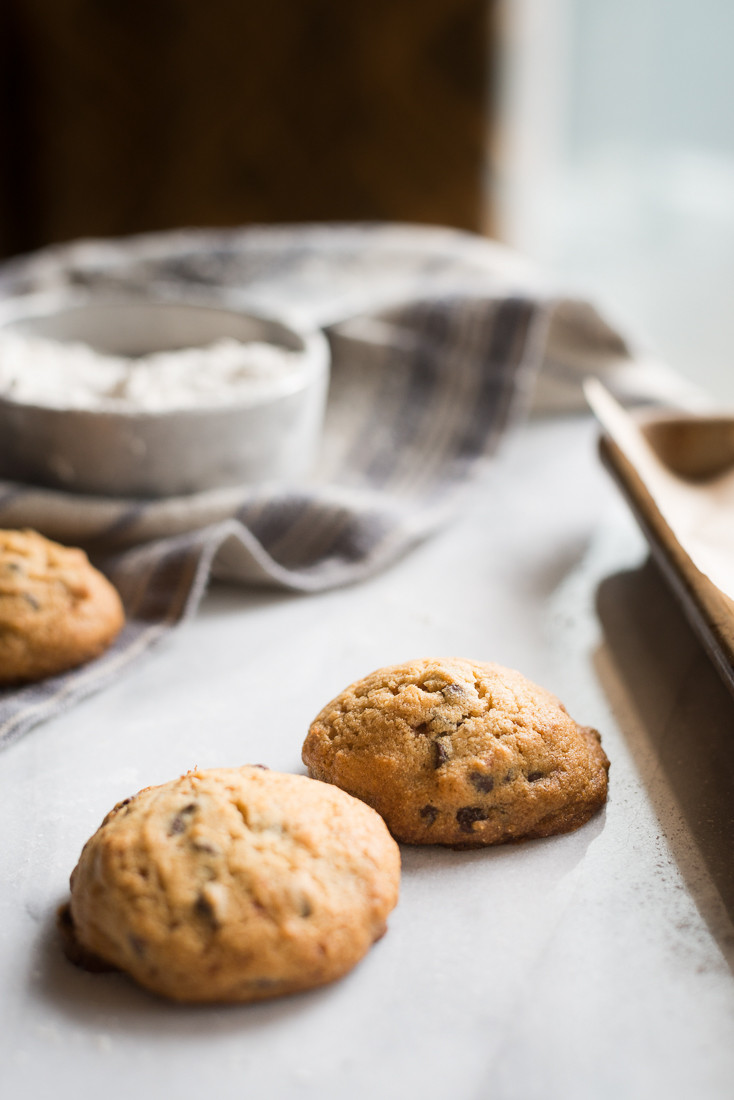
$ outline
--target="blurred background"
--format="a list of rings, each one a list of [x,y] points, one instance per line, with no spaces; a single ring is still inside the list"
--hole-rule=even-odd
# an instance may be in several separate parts
[[[733,406],[734,274],[734,6],[727,0],[350,0],[271,0],[267,5],[239,0],[5,0],[0,7],[0,254],[4,257],[80,236],[111,236],[190,225],[238,225],[256,222],[383,219],[448,225],[492,235],[531,256],[565,287],[592,298],[678,370]]]
[[[499,235],[532,256],[574,289],[599,301],[611,315],[641,336],[665,361],[734,408],[734,68],[730,51],[734,38],[734,4],[729,0],[505,0],[501,55],[503,76],[491,194]]]

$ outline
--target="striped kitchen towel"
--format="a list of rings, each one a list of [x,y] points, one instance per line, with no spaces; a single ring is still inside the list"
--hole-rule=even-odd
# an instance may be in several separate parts
[[[194,612],[210,577],[311,592],[360,580],[389,564],[442,524],[456,508],[461,494],[485,466],[511,419],[526,409],[533,390],[554,404],[578,403],[579,378],[594,372],[621,396],[671,399],[671,376],[647,363],[587,303],[557,298],[517,256],[484,239],[448,230],[386,225],[316,225],[165,233],[119,241],[82,241],[11,261],[0,269],[0,297],[73,287],[91,294],[149,295],[261,309],[325,329],[332,349],[332,378],[320,461],[308,481],[276,492],[240,487],[157,501],[83,497],[0,480],[0,527],[31,527],[59,541],[85,546],[117,585],[126,606],[128,624],[112,650],[88,666],[35,684],[0,692],[0,745],[10,743],[31,727],[110,681],[172,626]]]

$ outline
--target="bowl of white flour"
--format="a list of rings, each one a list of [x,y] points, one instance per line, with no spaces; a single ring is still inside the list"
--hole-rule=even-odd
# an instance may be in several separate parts
[[[295,482],[307,476],[320,438],[328,382],[329,350],[323,334],[259,314],[187,302],[100,299],[65,295],[18,298],[0,303],[0,477],[83,493],[137,497],[175,496],[240,484]]]

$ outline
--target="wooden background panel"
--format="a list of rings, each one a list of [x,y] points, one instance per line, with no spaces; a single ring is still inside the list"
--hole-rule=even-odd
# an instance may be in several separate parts
[[[0,123],[5,181],[0,197],[0,246],[6,254],[81,235],[113,235],[173,226],[323,219],[387,219],[419,221],[479,229],[483,223],[483,178],[487,133],[488,25],[486,0],[272,0],[266,5],[233,0],[4,0],[1,47],[6,63],[0,89]]]

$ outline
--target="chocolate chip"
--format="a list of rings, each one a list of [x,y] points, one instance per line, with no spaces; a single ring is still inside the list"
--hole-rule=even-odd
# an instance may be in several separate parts
[[[23,593],[23,597],[25,600],[33,610],[40,610],[41,605],[36,597],[29,593]]]
[[[428,723],[422,721],[418,726],[414,728],[415,735],[427,736],[430,731],[430,727]]]
[[[200,837],[196,837],[191,840],[191,846],[197,851],[214,855],[219,854],[220,850],[219,848],[207,840]]]
[[[60,930],[67,931],[74,928],[74,924],[71,912],[70,904],[66,903],[57,910],[57,924]]]
[[[5,569],[10,572],[21,573],[23,572],[22,566],[19,563],[12,561],[5,563]]]
[[[434,823],[438,816],[438,809],[429,803],[421,808],[420,813],[421,818],[430,826]]]
[[[205,920],[215,928],[219,927],[219,922],[211,903],[203,893],[200,893],[197,898],[194,904],[194,911],[197,916]]]
[[[313,911],[313,908],[309,899],[305,897],[301,898],[300,911],[302,918],[307,918],[311,916]]]
[[[489,816],[487,811],[484,808],[475,806],[467,806],[459,809],[456,813],[456,819],[460,827],[461,831],[471,833],[475,822],[486,820]]]
[[[533,783],[537,782],[545,777],[545,774],[541,772],[532,772],[527,775],[528,782]]]
[[[494,786],[494,780],[493,776],[475,770],[469,773],[469,780],[476,790],[484,794],[491,792]]]
[[[199,915],[209,917],[213,917],[213,909],[210,902],[204,894],[200,893],[197,898],[194,904],[194,911]]]
[[[450,759],[449,753],[446,747],[442,741],[437,740],[433,742],[434,762],[434,768],[438,769]]]
[[[145,953],[145,941],[139,937],[133,934],[129,934],[128,941],[131,947],[137,956],[142,957]]]
[[[195,812],[197,807],[195,803],[190,803],[181,809],[172,820],[169,828],[168,835],[178,835],[184,832],[188,823],[186,818]]]
[[[88,971],[97,973],[115,971],[116,967],[105,960],[84,948],[76,936],[76,931],[70,906],[67,902],[57,913],[57,926],[61,937],[64,953],[69,961],[73,964]]]

